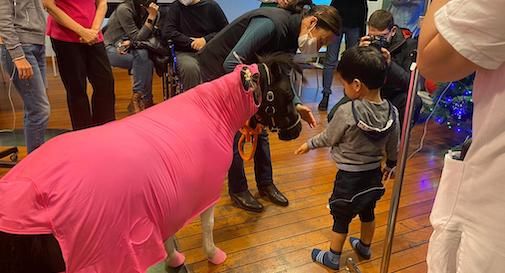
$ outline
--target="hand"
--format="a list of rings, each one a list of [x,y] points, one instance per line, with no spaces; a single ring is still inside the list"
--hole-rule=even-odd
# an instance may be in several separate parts
[[[392,64],[391,63],[391,56],[390,52],[386,49],[385,48],[381,48],[381,52],[384,57],[386,60],[388,65]]]
[[[79,34],[80,36],[80,41],[83,43],[87,43],[88,45],[92,45],[98,42],[98,35],[99,31],[95,29],[85,29]]]
[[[384,167],[383,172],[383,181],[386,181],[390,179],[394,179],[395,177],[395,168]]]
[[[117,48],[118,53],[124,55],[128,53],[128,50],[131,44],[131,41],[129,40],[123,40]]]
[[[194,50],[199,51],[206,45],[206,41],[205,38],[201,37],[202,38],[190,38],[193,39],[191,46]]]
[[[154,3],[149,3],[151,4],[147,7],[146,7],[148,14],[148,18],[152,19],[156,18],[156,17],[158,13],[159,7],[156,3],[152,2]]]
[[[371,42],[371,37],[369,36],[364,36],[360,38],[359,45],[360,47],[369,46]]]
[[[311,109],[306,106],[301,104],[297,104],[296,107],[296,109],[300,115],[303,120],[307,122],[310,128],[314,128],[317,124],[317,123],[313,114],[312,113]]]
[[[23,80],[27,80],[31,78],[33,75],[33,70],[31,64],[25,59],[27,58],[22,58],[14,61],[14,63],[17,69],[19,79]]]
[[[299,155],[307,153],[310,150],[307,143],[305,143],[301,145],[294,153],[294,154]]]
[[[291,3],[290,2],[292,1],[288,0],[278,0],[277,3],[278,3],[278,7],[283,8],[284,8],[288,7]]]

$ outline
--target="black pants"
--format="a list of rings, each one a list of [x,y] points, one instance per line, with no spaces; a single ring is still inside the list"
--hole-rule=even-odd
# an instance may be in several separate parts
[[[259,135],[257,147],[254,156],[254,169],[256,181],[258,187],[267,186],[273,183],[272,174],[272,166],[268,136],[268,133],[264,130],[261,135]],[[241,134],[238,132],[235,136],[233,147],[233,161],[228,173],[228,180],[229,192],[234,193],[242,192],[248,190],[248,186],[244,168],[244,163],[239,153],[237,144],[238,144]]]
[[[355,172],[351,172],[339,170],[337,173],[332,195],[329,200],[331,213],[333,217],[334,221],[332,230],[337,233],[348,234],[348,226],[353,218],[359,215],[361,222],[369,222],[374,221],[375,217],[374,211],[377,200],[381,198],[385,191],[382,182],[382,172],[380,168],[374,170]]]
[[[114,87],[114,81],[111,66],[108,59],[105,48],[103,43],[91,45],[77,43],[67,42],[51,39],[54,51],[55,51],[62,81],[65,87],[67,94],[67,102],[73,129],[75,130],[82,129],[106,123],[115,119],[115,113],[114,106],[115,102]],[[93,87],[93,92],[91,102],[91,109],[87,93],[87,79]]]
[[[0,273],[56,273],[65,271],[65,265],[59,245],[54,236],[49,234],[43,235],[17,235],[6,233],[0,231]]]

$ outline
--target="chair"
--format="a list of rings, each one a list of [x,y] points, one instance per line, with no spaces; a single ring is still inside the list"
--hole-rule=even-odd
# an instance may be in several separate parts
[[[175,51],[175,47],[172,41],[168,41],[168,47],[170,50],[170,54],[167,60],[164,71],[162,71],[162,81],[163,95],[163,99],[166,100],[179,94],[183,92],[183,88],[177,68],[177,60]]]
[[[325,50],[317,53],[311,54],[307,54],[299,53],[294,56],[294,60],[302,69],[302,78],[303,76],[303,70],[308,69],[316,69],[316,85],[317,87],[314,100],[316,100],[320,87],[319,74],[319,70],[323,70],[324,66],[321,62],[321,60],[326,54]],[[298,88],[297,92],[300,99],[302,95],[303,85],[303,81],[300,79],[298,82]]]

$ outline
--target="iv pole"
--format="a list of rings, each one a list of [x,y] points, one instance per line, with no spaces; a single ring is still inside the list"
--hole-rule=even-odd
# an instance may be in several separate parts
[[[411,124],[415,94],[417,93],[418,86],[419,74],[416,61],[414,61],[411,66],[411,71],[405,115],[401,136],[399,156],[399,164],[395,173],[395,182],[392,195],[387,228],[380,273],[387,273],[389,267],[392,249],[392,246],[395,228],[399,205],[401,191],[405,173],[406,163],[408,156],[408,151],[411,129],[410,123]],[[430,0],[425,0],[424,15],[429,6]],[[419,18],[421,23],[423,16]],[[412,57],[417,59],[417,56]]]

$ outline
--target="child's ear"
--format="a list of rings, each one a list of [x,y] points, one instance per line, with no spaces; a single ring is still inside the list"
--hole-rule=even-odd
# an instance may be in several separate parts
[[[357,95],[359,95],[362,87],[362,84],[360,80],[358,79],[354,79],[351,85],[354,93]]]

